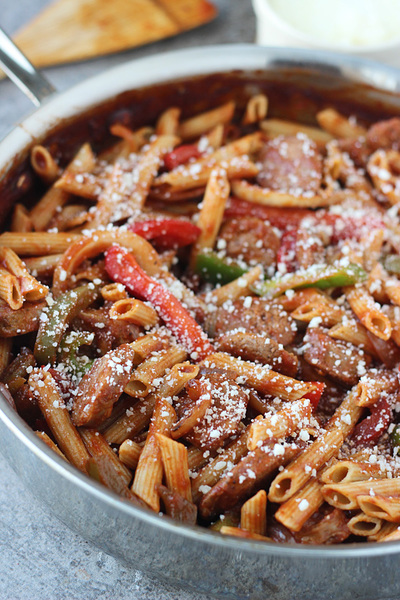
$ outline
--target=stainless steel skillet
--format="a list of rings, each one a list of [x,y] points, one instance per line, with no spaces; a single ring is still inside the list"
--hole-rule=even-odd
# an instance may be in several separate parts
[[[45,503],[65,523],[102,549],[130,565],[144,570],[179,587],[184,586],[216,596],[232,599],[306,600],[313,598],[320,600],[358,598],[363,600],[394,599],[400,598],[400,585],[398,574],[400,563],[400,544],[362,544],[332,547],[293,547],[226,538],[200,528],[189,528],[129,505],[67,465],[38,440],[34,434],[4,400],[0,397],[0,437],[1,451],[29,489]],[[336,98],[351,93],[362,104],[379,106],[384,113],[386,109],[393,114],[400,109],[400,72],[375,64],[332,54],[315,54],[311,52],[239,45],[182,51],[129,63],[79,85],[60,95],[55,95],[13,131],[0,145],[0,173],[11,174],[34,140],[46,138],[59,122],[74,116],[127,90],[173,80],[190,81],[195,75],[243,70],[243,86],[249,85],[246,72],[277,76],[285,72],[280,84],[296,86],[303,91],[323,88],[326,94]]]

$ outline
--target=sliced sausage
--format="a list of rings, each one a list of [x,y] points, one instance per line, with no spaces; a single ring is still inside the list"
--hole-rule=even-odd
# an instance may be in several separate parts
[[[257,298],[253,297],[250,304],[247,298],[241,298],[232,303],[226,303],[220,307],[206,318],[205,324],[205,328],[208,334],[212,337],[217,337],[229,331],[238,330],[255,334],[260,335],[266,338],[272,338],[279,343],[285,346],[292,343],[294,341],[297,331],[295,322],[279,304],[270,301],[263,298]]]
[[[83,426],[96,427],[104,420],[110,416],[114,404],[119,398],[130,379],[134,363],[136,352],[129,344],[123,344],[118,348],[109,352],[95,361],[89,372],[84,376],[79,384],[74,400],[72,415],[73,422],[77,426]]]
[[[220,231],[218,239],[226,241],[226,254],[232,258],[242,260],[249,265],[260,264],[266,267],[276,263],[276,258],[278,250],[280,246],[280,239],[272,226],[264,221],[256,217],[244,217],[240,219],[231,219],[225,222]]]
[[[300,133],[295,136],[280,136],[267,142],[262,149],[259,156],[259,162],[261,162],[261,169],[257,177],[257,182],[263,187],[297,196],[307,193],[315,194],[321,186],[323,164],[321,155],[315,142],[305,135]]]

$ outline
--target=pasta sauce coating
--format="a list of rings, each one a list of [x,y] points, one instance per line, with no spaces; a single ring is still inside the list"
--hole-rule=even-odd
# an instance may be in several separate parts
[[[0,234],[0,378],[9,402],[48,445],[69,462],[129,502],[186,523],[199,525],[230,535],[264,541],[322,544],[398,539],[400,518],[400,420],[398,416],[400,345],[400,222],[397,209],[400,199],[399,119],[374,123],[369,129],[331,108],[317,114],[318,129],[267,117],[268,98],[257,94],[243,110],[233,101],[183,120],[175,107],[168,107],[154,123],[134,132],[123,122],[111,125],[115,145],[97,156],[88,141],[64,170],[46,146],[33,147],[33,167],[48,189],[33,208],[15,207],[10,231]]]

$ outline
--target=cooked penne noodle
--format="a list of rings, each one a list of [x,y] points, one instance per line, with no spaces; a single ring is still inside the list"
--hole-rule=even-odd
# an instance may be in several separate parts
[[[122,442],[119,448],[118,453],[120,461],[130,469],[133,470],[132,471],[136,469],[140,456],[142,448],[139,444],[127,438],[124,442]]]
[[[77,174],[66,171],[55,184],[55,188],[69,194],[81,197],[89,200],[96,201],[104,188],[105,182],[96,175],[92,173],[81,173]]]
[[[58,188],[55,183],[34,207],[31,211],[30,215],[35,231],[44,231],[58,209],[64,205],[69,200],[69,194]],[[93,153],[89,144],[84,144],[71,162],[67,167],[65,171],[75,174],[92,170],[94,166],[95,162]]]
[[[338,201],[334,195],[295,196],[288,193],[276,191],[253,184],[246,181],[238,176],[235,180],[231,181],[231,185],[232,193],[239,198],[247,201],[266,206],[275,207],[296,207],[311,208],[331,205]]]
[[[111,284],[104,285],[101,290],[101,294],[105,301],[116,302],[120,300],[126,299],[128,296],[124,285],[119,283],[109,283]]]
[[[247,531],[238,527],[228,526],[222,526],[219,530],[221,534],[233,536],[247,539],[251,539],[265,541],[272,541],[271,538],[255,533]]]
[[[199,215],[198,224],[201,230],[200,235],[193,246],[190,261],[191,268],[193,269],[195,265],[197,255],[206,249],[212,249],[214,245],[222,220],[225,208],[226,202],[229,196],[230,188],[225,171],[220,168],[214,168],[211,172],[202,203],[202,208]]]
[[[352,319],[346,319],[335,325],[328,330],[328,335],[335,339],[341,340],[363,348],[368,353],[374,356],[376,355],[376,351],[373,346],[366,332],[366,328],[360,323]]]
[[[110,308],[109,313],[111,318],[132,323],[145,327],[151,327],[155,325],[159,322],[159,318],[157,312],[150,306],[139,300],[128,298],[117,300]]]
[[[303,424],[308,424],[312,410],[311,402],[307,399],[302,399],[293,402],[283,409],[272,415],[267,415],[262,418],[256,418],[250,426],[248,436],[247,443],[249,450],[253,450],[264,442],[267,438],[274,438],[278,439],[289,436]]]
[[[24,300],[22,293],[20,284],[18,278],[7,270],[1,267],[0,268],[0,298],[6,302],[13,310],[17,310],[21,308],[23,304]]]
[[[126,485],[129,485],[132,479],[132,475],[128,468],[123,463],[114,452],[105,439],[99,432],[92,429],[81,427],[79,429],[79,433],[90,455],[95,458],[100,456],[102,457],[106,457],[108,463],[117,473],[119,477],[123,480]]]
[[[382,519],[368,515],[362,512],[360,512],[351,518],[348,522],[348,527],[351,532],[355,535],[361,536],[365,536],[376,535],[380,530],[382,526]]]
[[[46,278],[51,276],[54,272],[55,268],[62,257],[62,254],[56,254],[40,257],[30,257],[24,258],[24,262],[29,272],[35,277],[42,278]]]
[[[38,301],[46,297],[49,291],[49,289],[34,278],[29,272],[25,264],[12,249],[5,247],[0,247],[0,261],[13,276],[17,277],[24,300],[33,302]]]
[[[216,353],[209,356],[202,363],[209,368],[217,368],[230,370],[235,373],[237,377],[243,377],[248,385],[261,392],[267,394],[274,396],[279,396],[286,400],[298,400],[315,389],[315,384],[308,382],[301,382],[276,372],[267,367],[262,366],[258,364],[236,358],[224,353]]]
[[[378,465],[364,462],[356,462],[349,460],[343,460],[335,463],[324,471],[320,477],[321,482],[325,484],[351,483],[357,481],[363,481],[371,479],[381,479],[385,477]]]
[[[189,364],[184,362],[174,365],[164,377],[159,389],[138,402],[124,414],[108,427],[104,434],[108,443],[121,443],[128,438],[133,437],[139,433],[149,422],[154,409],[156,399],[161,396],[172,397],[179,393],[183,388],[186,382],[197,376],[199,370],[198,366]]]
[[[39,144],[33,147],[30,154],[30,158],[32,166],[36,172],[47,184],[51,184],[59,177],[60,169],[57,163],[47,148]]]
[[[176,364],[185,360],[187,353],[182,347],[176,346],[165,349],[153,354],[142,362],[135,370],[130,381],[123,391],[133,397],[144,397],[154,389],[155,383],[158,379],[164,375],[166,371]]]
[[[246,108],[245,113],[242,120],[243,125],[253,124],[266,118],[267,113],[268,109],[268,98],[263,94],[258,94],[253,96],[248,100]]]
[[[160,500],[156,485],[161,484],[163,475],[162,456],[156,434],[160,434],[169,435],[170,428],[176,418],[175,412],[172,406],[164,399],[158,398],[156,401],[148,435],[140,456],[136,470],[132,486],[132,491],[157,513],[160,509]]]
[[[86,473],[86,465],[89,455],[81,438],[77,430],[72,423],[69,413],[59,392],[55,382],[50,372],[39,369],[35,369],[31,374],[29,378],[29,384],[37,398],[40,409],[58,445],[65,456],[72,464],[82,471]]]
[[[387,396],[394,393],[398,388],[398,379],[392,371],[384,370],[379,372],[372,370],[374,371],[368,371],[362,378],[357,385],[359,397],[357,404],[362,407],[366,406],[370,406],[376,403],[383,395]]]
[[[10,228],[10,232],[18,232],[22,233],[29,232],[33,230],[33,226],[28,210],[24,206],[20,204],[16,204],[13,213]]]
[[[179,122],[181,111],[178,107],[170,107],[161,114],[157,121],[156,127],[155,129],[156,135],[171,135],[178,136]]]
[[[184,445],[157,432],[156,438],[160,448],[167,486],[171,490],[176,492],[182,497],[191,502],[192,498],[188,464],[187,449]]]
[[[367,536],[368,541],[373,541],[377,542],[381,541],[388,536],[393,533],[395,533],[399,526],[395,523],[391,523],[386,521],[383,521],[382,526],[380,529],[376,534]]]
[[[234,301],[241,297],[251,295],[251,286],[259,280],[261,279],[262,273],[262,268],[259,266],[255,266],[246,273],[245,273],[238,278],[229,283],[217,288],[210,292],[207,292],[205,298],[207,302],[216,306],[221,306],[227,301]]]
[[[336,138],[357,138],[361,136],[365,136],[366,132],[365,128],[359,125],[353,120],[351,120],[332,108],[327,108],[317,113],[316,118],[320,127]]]
[[[290,530],[296,532],[300,531],[309,518],[315,513],[324,502],[324,498],[321,492],[322,484],[319,480],[314,477],[309,481],[289,499],[282,503],[275,514],[275,518],[286,527]]]
[[[231,101],[221,106],[188,119],[180,123],[178,131],[178,135],[184,140],[197,137],[205,133],[217,125],[229,123],[233,117],[235,109],[235,103]]]
[[[37,436],[37,437],[41,439],[47,446],[62,458],[66,461],[68,462],[65,456],[54,442],[48,435],[47,433],[41,431],[37,431],[35,432]]]
[[[67,233],[27,232],[22,234],[17,232],[7,232],[0,235],[0,247],[10,247],[14,252],[20,256],[32,256],[34,257],[61,253],[68,249],[72,243],[82,238],[80,234]]]
[[[400,479],[394,478],[392,479],[377,479],[351,482],[352,483],[328,484],[324,485],[322,489],[322,493],[326,501],[333,506],[346,510],[352,510],[358,508],[358,496],[373,495],[392,496],[396,497],[400,496],[399,487]]]
[[[287,135],[291,136],[300,133],[307,135],[311,139],[318,144],[325,145],[334,138],[331,134],[316,127],[308,126],[304,124],[286,120],[273,118],[269,118],[260,123],[260,128],[266,133],[269,138],[272,138],[283,135]]]
[[[273,502],[284,502],[293,496],[303,485],[307,483],[312,476],[315,476],[317,471],[333,457],[337,455],[343,442],[343,436],[342,432],[336,429],[332,429],[318,438],[298,457],[287,467],[275,477],[271,484],[268,498]]]
[[[260,490],[258,493],[248,500],[242,505],[240,525],[241,529],[245,530],[251,533],[265,536],[267,529],[267,495],[265,490]]]
[[[382,312],[381,308],[373,299],[364,287],[351,287],[346,289],[346,297],[355,315],[359,318],[361,322],[368,330],[379,338],[387,341],[391,336],[391,324],[389,318]]]
[[[370,493],[366,495],[357,496],[357,502],[360,508],[366,515],[386,520],[387,521],[398,523],[400,522],[400,497],[389,497],[378,495],[371,496]]]
[[[379,542],[385,542],[398,541],[400,538],[400,527],[396,527],[394,530],[382,537],[377,540]]]

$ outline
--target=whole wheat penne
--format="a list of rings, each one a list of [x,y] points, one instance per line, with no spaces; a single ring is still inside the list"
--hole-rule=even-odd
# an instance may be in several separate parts
[[[244,503],[241,508],[241,514],[240,527],[245,530],[251,533],[265,536],[267,529],[267,495],[264,489],[260,491]]]
[[[253,450],[268,438],[274,438],[278,439],[289,436],[303,424],[307,427],[312,411],[312,406],[310,400],[306,399],[301,399],[291,403],[275,414],[269,414],[261,418],[255,419],[250,425],[247,442],[249,450]]]
[[[363,481],[371,479],[381,479],[385,477],[378,465],[365,462],[357,462],[350,460],[342,460],[335,463],[329,467],[321,474],[320,479],[322,483],[327,484],[349,483],[357,481]]]
[[[336,484],[327,484],[323,486],[322,493],[326,501],[333,506],[346,510],[352,510],[358,508],[358,496],[373,495],[393,496],[400,497],[400,478],[394,478],[392,479],[376,479]]]
[[[126,439],[119,447],[118,451],[118,455],[121,462],[133,471],[136,469],[140,456],[142,450],[142,446],[130,439]]]
[[[391,336],[392,327],[389,318],[382,312],[381,308],[374,300],[365,288],[361,286],[359,287],[352,286],[346,289],[346,297],[354,313],[360,320],[363,325],[372,333],[381,339],[388,340]]]
[[[86,463],[89,458],[89,455],[81,438],[77,430],[72,423],[69,413],[59,392],[55,382],[50,372],[40,369],[35,369],[31,374],[29,378],[29,385],[36,395],[40,409],[58,445],[63,453],[70,462],[82,471],[86,473]]]
[[[396,205],[399,201],[399,193],[398,191],[400,156],[398,151],[394,149],[377,149],[370,157],[367,164],[367,170],[373,182],[375,187],[392,205]]]
[[[181,112],[180,108],[174,107],[168,107],[160,116],[157,121],[155,130],[157,135],[178,135],[179,123]]]
[[[333,457],[337,455],[343,442],[343,433],[335,428],[319,437],[287,467],[280,473],[275,478],[271,484],[269,492],[269,499],[273,502],[284,502],[290,498],[325,464]]]
[[[235,109],[235,103],[230,101],[218,107],[190,118],[180,123],[178,130],[178,135],[184,140],[197,137],[208,131],[217,125],[229,123],[233,117]]]
[[[65,251],[72,243],[83,238],[80,234],[67,233],[29,232],[24,233],[14,232],[7,232],[0,235],[0,247],[9,247],[20,256],[34,256],[34,257],[60,253]]]
[[[290,194],[269,189],[248,182],[238,177],[231,181],[231,189],[233,194],[239,198],[247,201],[266,206],[285,207],[296,207],[311,208],[325,206],[336,203],[338,201],[336,197],[332,195],[295,196]]]
[[[247,539],[251,539],[265,541],[272,541],[272,539],[266,536],[260,535],[256,533],[249,532],[245,530],[238,527],[231,526],[227,526],[223,525],[219,530],[221,534],[233,536]]]
[[[268,109],[268,98],[263,94],[258,94],[251,97],[248,101],[246,107],[245,113],[241,122],[245,125],[255,123],[262,120],[266,118],[267,113]]]
[[[226,202],[229,196],[230,188],[225,171],[221,168],[216,168],[211,171],[209,180],[206,188],[198,221],[201,232],[198,238],[192,248],[190,263],[192,269],[194,268],[197,254],[205,249],[212,249],[214,245],[222,220],[225,208]]]
[[[370,406],[376,403],[381,397],[383,395],[387,396],[394,393],[398,388],[398,377],[393,371],[385,370],[378,371],[376,370],[370,370],[362,377],[357,385],[358,387],[358,406]]]
[[[269,138],[272,138],[283,135],[295,135],[298,133],[302,133],[306,135],[315,142],[323,146],[333,139],[333,136],[329,133],[321,129],[292,121],[281,119],[269,118],[260,122],[260,128],[266,133]]]
[[[274,515],[276,519],[291,531],[300,531],[309,518],[313,515],[324,502],[324,498],[321,492],[322,484],[317,478],[314,477],[309,481],[289,499],[282,503]]]
[[[21,290],[21,287],[18,278],[7,270],[1,267],[0,268],[0,298],[6,302],[11,309],[16,310],[22,307],[24,300]]]
[[[128,468],[120,461],[116,453],[114,452],[105,439],[97,430],[81,427],[79,429],[79,433],[89,453],[92,457],[96,457],[100,456],[105,457],[109,463],[115,470],[121,479],[124,481],[125,485],[129,485],[132,479],[132,475]]]
[[[124,391],[131,396],[136,397],[144,397],[153,389],[157,380],[164,375],[167,370],[176,364],[183,362],[188,353],[180,346],[174,346],[160,351],[145,359],[135,370],[130,381]]]
[[[58,188],[54,184],[34,207],[31,211],[30,217],[36,231],[44,231],[57,210],[66,203],[69,198],[69,194]],[[94,155],[89,144],[85,143],[80,149],[66,169],[66,171],[76,174],[82,172],[91,171],[95,163]]]
[[[149,243],[140,236],[128,231],[122,231],[118,229],[115,231],[93,231],[89,237],[77,236],[73,236],[70,234],[46,234],[48,235],[65,236],[65,240],[69,240],[69,243],[65,243],[63,250],[66,250],[54,273],[53,284],[53,293],[58,294],[68,289],[70,276],[74,273],[84,260],[92,258],[103,252],[113,244],[116,243],[128,249],[134,253],[139,263],[146,271],[150,275],[154,275],[162,272],[162,265],[157,253]],[[0,238],[0,247],[2,244],[3,234]]]
[[[54,442],[49,436],[46,432],[40,431],[36,431],[35,434],[51,449],[55,452],[62,458],[66,461],[68,462],[65,456]]]
[[[248,385],[263,393],[281,397],[287,400],[298,400],[315,389],[315,383],[309,382],[299,381],[276,372],[269,368],[264,366],[237,358],[225,353],[214,353],[207,357],[203,362],[204,365],[211,368],[216,368],[227,369],[235,373],[239,377],[243,377]]]
[[[188,449],[188,464],[189,470],[197,470],[204,466],[208,461],[208,454],[201,450],[191,445]],[[206,454],[206,457],[203,455]]]
[[[375,356],[376,352],[366,332],[366,329],[360,322],[348,318],[330,328],[327,334],[335,339],[342,340],[353,344],[362,348],[371,355]]]
[[[107,428],[104,432],[104,436],[109,443],[121,443],[129,437],[133,437],[143,429],[149,422],[155,405],[156,399],[160,396],[168,397],[178,394],[183,388],[186,382],[193,378],[198,374],[199,368],[197,365],[192,365],[184,362],[173,366],[167,375],[165,375],[159,388],[156,392],[150,394],[136,404]]]
[[[348,527],[351,533],[355,535],[362,536],[366,537],[372,535],[376,535],[380,530],[382,526],[382,519],[368,515],[360,511],[357,515],[353,516],[348,522]]]
[[[29,232],[33,230],[33,225],[28,211],[24,205],[17,203],[14,208],[10,228],[10,232],[19,232],[23,233],[25,232]]]
[[[327,108],[317,113],[316,118],[321,128],[325,130],[336,138],[357,138],[361,136],[365,136],[366,132],[365,128],[350,120],[333,108]]]
[[[98,176],[92,173],[74,173],[66,171],[57,181],[54,186],[56,189],[72,195],[78,196],[89,200],[96,201],[100,195],[105,185],[105,181]]]
[[[390,535],[390,534],[395,533],[398,528],[398,524],[389,522],[387,521],[383,521],[382,526],[379,531],[375,534],[371,535],[368,536],[368,541],[377,541],[375,542],[383,541],[383,538]]]
[[[189,476],[187,450],[184,445],[157,432],[156,436],[161,452],[162,459],[167,485],[169,489],[178,493],[184,498],[190,502],[192,501],[191,486]]]
[[[213,304],[216,306],[220,306],[227,301],[234,301],[241,297],[252,294],[250,287],[261,278],[263,272],[261,267],[257,265],[236,279],[231,282],[213,290],[205,295],[206,302]]]
[[[378,539],[377,541],[380,542],[387,542],[396,541],[400,539],[400,527],[396,527],[394,530],[388,533],[384,536]]]
[[[43,278],[48,277],[52,275],[56,266],[62,257],[62,254],[55,254],[41,257],[28,257],[23,260],[29,272],[35,277]]]
[[[45,183],[50,184],[54,182],[58,177],[60,173],[60,168],[54,158],[46,147],[39,144],[36,144],[31,151],[30,158],[32,166],[38,175],[43,179]]]
[[[156,186],[168,184],[171,188],[188,189],[205,186],[209,178],[211,170],[218,164],[222,166],[227,172],[229,179],[238,173],[241,169],[245,169],[249,176],[254,176],[258,173],[258,169],[255,164],[249,161],[247,157],[255,153],[261,148],[262,142],[262,137],[259,131],[238,139],[197,160],[193,161],[187,166],[183,165],[167,173],[161,175],[157,177],[154,183]]]
[[[15,275],[18,279],[22,295],[25,300],[34,302],[42,299],[46,297],[49,291],[48,287],[43,285],[32,276],[24,263],[12,249],[5,247],[0,247],[0,261],[12,275]]]
[[[201,496],[211,489],[223,476],[229,468],[236,464],[248,453],[247,442],[247,430],[244,430],[235,441],[231,442],[227,447],[200,470],[197,474],[196,478],[192,480],[192,492],[194,501],[197,502]]]
[[[155,405],[154,411],[150,425],[149,433],[139,459],[132,486],[132,491],[157,513],[160,509],[160,501],[159,494],[157,490],[157,484],[161,484],[163,475],[162,456],[156,434],[160,434],[169,435],[170,428],[176,418],[175,412],[172,406],[164,399],[158,398]]]
[[[370,517],[374,517],[388,521],[398,523],[400,522],[400,497],[389,497],[381,495],[373,495],[375,496],[368,495],[361,495],[357,496],[357,501],[358,505],[363,512]]]
[[[116,302],[123,299],[127,298],[128,296],[124,285],[119,283],[111,283],[103,286],[101,290],[102,297],[106,300],[112,302]]]
[[[313,300],[308,301],[294,309],[291,315],[294,319],[309,323],[312,319],[316,318],[320,320],[321,324],[328,327],[332,327],[342,321],[342,319],[345,313],[334,301],[330,301],[321,296]]]
[[[145,327],[151,327],[155,325],[160,321],[157,312],[152,307],[137,299],[125,298],[118,300],[110,307],[109,314],[112,319],[118,319],[118,320],[136,324]]]

